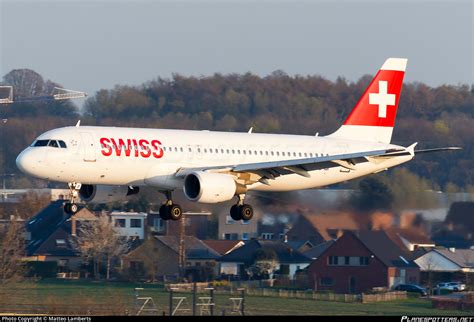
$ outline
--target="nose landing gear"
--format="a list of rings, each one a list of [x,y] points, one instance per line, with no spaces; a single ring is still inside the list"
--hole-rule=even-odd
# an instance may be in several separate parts
[[[77,183],[73,182],[74,183],[68,183],[68,186],[70,190],[70,195],[69,197],[70,201],[65,203],[64,206],[64,212],[70,215],[74,215],[79,209],[78,205],[74,201],[79,198],[79,192],[81,188],[81,183]]]

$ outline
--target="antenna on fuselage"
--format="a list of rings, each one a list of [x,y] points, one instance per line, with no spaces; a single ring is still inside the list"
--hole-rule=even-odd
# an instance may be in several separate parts
[[[78,127],[80,127],[81,120],[78,120],[78,121],[75,126]]]
[[[251,127],[248,132],[249,134],[252,133],[253,129],[253,127]]]

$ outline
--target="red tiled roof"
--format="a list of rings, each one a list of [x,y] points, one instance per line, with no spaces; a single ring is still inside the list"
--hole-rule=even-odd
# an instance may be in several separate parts
[[[240,247],[239,244],[243,244],[243,242],[238,240],[202,240],[206,245],[221,255],[224,255],[235,248],[236,248],[236,246]]]

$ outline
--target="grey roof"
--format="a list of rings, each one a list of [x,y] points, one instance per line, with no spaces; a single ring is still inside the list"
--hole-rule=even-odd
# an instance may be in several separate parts
[[[259,249],[272,250],[274,251],[280,263],[308,263],[312,261],[300,252],[293,249],[288,245],[282,241],[262,240],[251,240],[246,244],[221,257],[219,261],[224,262],[235,262],[251,264],[256,251]]]
[[[303,241],[289,241],[285,243],[292,248],[292,249],[297,250],[303,246],[308,243],[310,244],[310,247],[313,247],[313,244],[310,242],[306,240],[301,240]]]
[[[328,248],[336,241],[334,240],[330,240],[325,242],[324,242],[315,246],[302,254],[312,259],[316,259]]]
[[[374,231],[362,230],[354,233],[359,240],[378,258],[388,267],[418,267],[410,258],[409,253],[396,245],[388,236],[384,231],[380,230]]]
[[[51,203],[26,222],[26,230],[31,234],[31,239],[26,248],[26,252],[28,256],[35,254],[36,252],[42,245],[68,218],[63,209],[63,200],[59,200]]]
[[[474,266],[474,249],[455,249],[454,252],[448,249],[434,249],[435,252],[437,252],[454,263],[463,268],[473,268]]]
[[[221,256],[216,251],[209,247],[199,239],[193,236],[186,236],[184,242],[186,257],[189,259],[217,259]],[[177,253],[179,252],[179,238],[176,236],[155,236],[156,239],[160,241],[167,246]]]

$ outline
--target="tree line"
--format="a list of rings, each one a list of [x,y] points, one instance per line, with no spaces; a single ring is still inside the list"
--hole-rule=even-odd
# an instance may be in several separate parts
[[[80,118],[85,125],[109,125],[138,127],[236,131],[246,131],[251,127],[257,132],[285,133],[314,135],[317,131],[321,135],[329,134],[338,128],[362,94],[372,78],[369,74],[352,83],[341,77],[333,81],[317,76],[290,76],[281,71],[276,71],[265,77],[250,74],[218,74],[202,77],[187,77],[177,74],[168,79],[158,78],[137,86],[116,86],[111,89],[101,89],[87,99],[81,112],[72,102],[35,102],[18,104],[0,105],[0,117],[9,121],[0,125],[1,146],[0,155],[0,169],[7,173],[18,173],[15,164],[16,155],[39,134],[55,127],[73,125]],[[463,147],[462,151],[421,155],[404,166],[411,173],[428,182],[428,188],[447,191],[472,190],[474,183],[474,85],[445,85],[433,87],[418,82],[405,84],[401,94],[398,115],[392,141],[396,144],[407,145],[419,141],[418,149],[454,145]],[[15,94],[26,96],[44,94],[58,83],[44,79],[32,70],[21,69],[12,71],[3,77],[3,84],[15,85]],[[45,185],[41,182],[18,176],[16,184]]]

